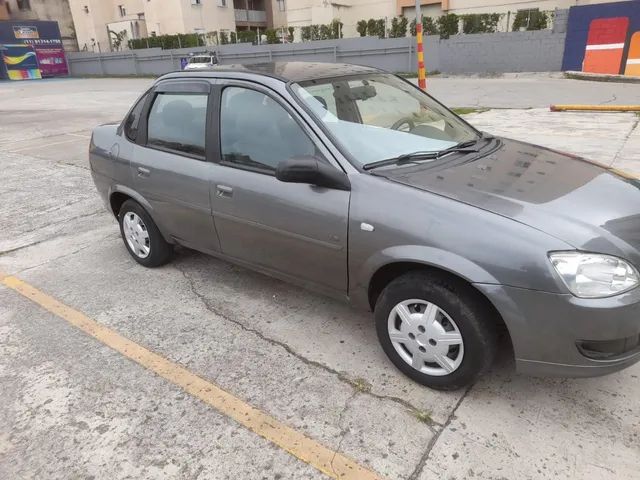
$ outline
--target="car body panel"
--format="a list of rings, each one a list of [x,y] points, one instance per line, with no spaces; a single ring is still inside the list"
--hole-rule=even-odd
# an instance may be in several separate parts
[[[517,141],[505,140],[499,150],[474,162],[437,168],[415,167],[386,172],[387,178],[451,198],[512,219],[557,237],[579,249],[610,254],[624,257],[640,266],[640,212],[638,205],[640,182],[622,177],[605,168],[579,158]]]
[[[640,288],[605,299],[578,299],[569,293],[548,260],[548,251],[581,249],[618,255],[640,266],[639,184],[612,171],[569,155],[505,139],[500,149],[469,162],[467,156],[454,156],[431,166],[423,164],[365,172],[351,162],[309,110],[298,103],[287,83],[307,78],[381,71],[367,67],[309,64],[270,64],[173,73],[161,77],[156,84],[202,81],[211,84],[209,123],[216,126],[221,86],[241,82],[272,93],[284,107],[290,110],[332,165],[348,175],[351,191],[331,190],[303,184],[284,184],[272,176],[221,165],[219,140],[214,127],[208,128],[206,159],[197,160],[145,147],[142,140],[132,144],[114,125],[95,128],[90,153],[92,173],[99,192],[107,204],[112,193],[123,192],[143,204],[166,238],[285,280],[340,298],[364,308],[370,308],[369,285],[379,269],[401,261],[436,267],[463,278],[479,290],[496,309],[510,332],[518,369],[530,373],[570,375],[593,375],[618,370],[640,359],[639,355],[598,361],[582,356],[575,345],[578,340],[609,340],[640,334]],[[153,186],[135,178],[138,165],[155,171],[158,184]],[[188,238],[189,230],[194,237],[207,238],[205,243]],[[219,186],[232,188],[231,200]]]

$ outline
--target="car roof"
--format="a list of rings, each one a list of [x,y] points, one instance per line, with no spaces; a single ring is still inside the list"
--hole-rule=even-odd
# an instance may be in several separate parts
[[[286,82],[297,82],[322,78],[371,73],[387,73],[372,67],[340,63],[302,62],[266,62],[264,63],[220,65],[198,71],[198,76],[207,77],[217,77],[219,73],[242,73],[255,74],[279,79]],[[178,78],[182,76],[192,76],[193,72],[180,71],[164,75],[159,79],[172,78]]]

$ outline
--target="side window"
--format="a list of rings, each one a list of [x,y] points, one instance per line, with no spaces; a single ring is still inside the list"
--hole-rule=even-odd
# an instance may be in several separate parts
[[[314,144],[303,130],[281,105],[268,96],[253,90],[237,87],[228,87],[223,90],[221,112],[221,154],[224,162],[273,171],[281,161],[297,156],[318,155]]]
[[[200,156],[205,156],[205,138],[207,103],[208,95],[204,94],[172,93],[159,93],[156,97],[149,113],[147,142],[148,146],[154,146]]]
[[[141,113],[148,95],[144,95],[137,103],[131,111],[125,123],[124,127],[124,131],[125,135],[130,141],[135,142],[137,137],[138,127],[139,122]]]

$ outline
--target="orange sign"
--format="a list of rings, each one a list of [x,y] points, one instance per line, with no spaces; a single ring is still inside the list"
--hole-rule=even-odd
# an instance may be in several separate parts
[[[625,71],[625,75],[636,76],[640,76],[640,32],[635,32],[632,36],[630,41],[628,54],[627,58]]]

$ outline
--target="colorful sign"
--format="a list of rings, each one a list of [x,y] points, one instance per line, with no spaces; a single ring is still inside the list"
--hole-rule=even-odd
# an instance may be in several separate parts
[[[39,37],[38,31],[37,27],[33,26],[14,26],[13,28],[15,39],[38,39]]]
[[[570,7],[562,70],[569,71],[578,71],[608,74],[635,75],[640,76],[640,0],[633,0],[625,2],[609,3]]]
[[[6,78],[14,80],[36,79],[55,76],[68,75],[68,69],[59,29],[57,22],[32,20],[34,21],[0,21],[0,50],[1,54],[0,71],[0,78]]]
[[[64,49],[60,47],[52,47],[34,46],[36,56],[41,73],[43,77],[50,77],[64,75],[69,75]]]
[[[2,45],[2,57],[8,73],[8,78],[12,80],[38,79],[42,78],[37,59],[36,53],[32,47],[28,45]]]
[[[640,76],[640,32],[635,32],[631,37],[625,70],[625,75],[636,76]]]

